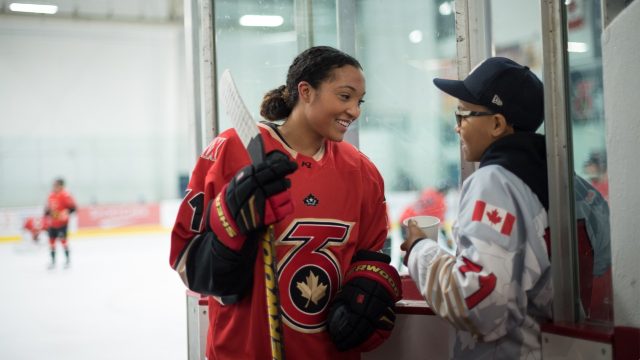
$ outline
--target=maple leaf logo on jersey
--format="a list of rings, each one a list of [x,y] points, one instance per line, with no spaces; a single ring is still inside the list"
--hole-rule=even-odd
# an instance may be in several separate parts
[[[297,282],[297,287],[301,292],[301,296],[308,300],[305,306],[306,309],[309,305],[311,301],[312,302],[317,305],[319,300],[320,300],[324,297],[326,293],[327,285],[318,282],[318,277],[311,270],[306,278],[306,282]]]
[[[318,205],[319,201],[313,194],[309,194],[303,201],[306,206],[316,206]]]
[[[486,201],[478,200],[475,203],[474,209],[471,220],[483,223],[490,226],[490,227],[503,235],[510,236],[512,232],[516,217],[504,209],[485,202]]]
[[[486,214],[487,218],[491,223],[496,224],[500,222],[502,218],[499,215],[497,209],[492,210],[494,211],[489,212]]]

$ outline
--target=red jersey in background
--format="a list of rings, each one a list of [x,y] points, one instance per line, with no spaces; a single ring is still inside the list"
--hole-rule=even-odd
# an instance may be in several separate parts
[[[55,191],[51,192],[48,198],[46,209],[50,220],[49,225],[54,228],[62,227],[68,225],[70,211],[76,207],[73,197],[65,190]]]

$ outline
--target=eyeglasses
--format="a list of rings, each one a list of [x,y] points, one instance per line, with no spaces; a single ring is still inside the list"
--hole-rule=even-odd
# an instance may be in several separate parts
[[[464,110],[457,110],[455,111],[456,123],[458,127],[460,127],[463,119],[473,116],[482,116],[495,115],[495,113],[489,112],[483,112]]]

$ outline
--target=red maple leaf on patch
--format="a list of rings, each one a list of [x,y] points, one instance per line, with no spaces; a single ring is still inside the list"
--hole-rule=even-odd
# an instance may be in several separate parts
[[[490,212],[487,212],[487,217],[491,223],[496,224],[500,222],[502,220],[498,213],[497,209],[495,209]]]

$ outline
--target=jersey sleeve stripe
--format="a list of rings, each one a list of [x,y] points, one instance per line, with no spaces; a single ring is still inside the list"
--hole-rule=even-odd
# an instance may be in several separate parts
[[[462,295],[460,292],[460,285],[454,270],[457,259],[447,254],[438,254],[433,261],[427,274],[426,288],[424,294],[426,300],[435,312],[446,319],[456,327],[477,334],[480,332],[469,318],[467,309]]]
[[[446,293],[452,289],[447,285],[448,279],[446,269],[451,267],[454,259],[449,256],[438,254],[434,260],[427,273],[427,285],[425,295],[425,297],[432,306],[434,311],[454,324],[458,324],[457,320],[453,315],[451,306],[453,305],[449,300]]]
[[[439,288],[443,293],[447,306],[447,315],[451,322],[459,328],[466,328],[467,321],[465,314],[464,307],[460,301],[461,297],[458,291],[456,278],[453,273],[453,269],[456,259],[450,256],[442,256],[447,258],[444,266],[438,270],[439,272],[440,284]]]
[[[439,314],[441,314],[440,308],[441,306],[440,295],[438,291],[434,291],[434,284],[436,281],[435,279],[438,273],[440,258],[436,258],[430,265],[426,273],[426,284],[424,292],[424,296],[427,301],[433,310]]]
[[[459,317],[461,318],[462,324],[461,328],[475,334],[480,334],[477,328],[473,322],[469,317],[469,313],[466,307],[466,302],[460,291],[460,286],[457,275],[452,267],[450,270],[450,275],[453,289],[452,294],[455,298],[457,312]]]
[[[197,240],[200,235],[196,235],[187,245],[178,257],[176,261],[173,266],[174,270],[178,273],[183,283],[189,288],[189,284],[187,276],[187,270],[186,266],[189,252],[192,246]]]

